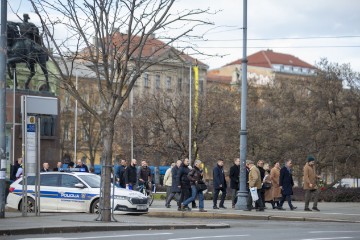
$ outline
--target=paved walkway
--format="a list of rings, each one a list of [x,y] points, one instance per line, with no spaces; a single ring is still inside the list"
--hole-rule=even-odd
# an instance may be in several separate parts
[[[95,221],[96,215],[83,213],[42,213],[39,217],[29,214],[29,217],[22,217],[20,212],[12,211],[7,208],[6,219],[0,219],[0,235],[34,234],[45,233],[76,232],[124,230],[167,229],[183,229],[206,228],[227,228],[231,226],[221,223],[221,220],[214,224],[214,221],[209,221],[209,219],[239,219],[297,221],[347,222],[360,223],[360,203],[319,203],[320,212],[303,212],[304,203],[298,202],[293,204],[299,208],[294,211],[265,210],[265,212],[246,212],[229,208],[225,210],[212,210],[212,201],[205,201],[205,208],[209,211],[206,213],[201,213],[195,209],[190,212],[179,212],[175,206],[169,209],[164,207],[164,201],[155,201],[148,214],[140,216],[124,215],[120,214],[114,215],[118,222],[114,222],[106,223]],[[183,217],[192,218],[184,221]]]
[[[163,201],[155,201],[150,211],[149,216],[160,217],[185,217],[208,218],[231,218],[265,220],[277,220],[300,221],[304,221],[347,222],[353,222],[360,223],[360,203],[319,203],[318,208],[322,211],[318,212],[304,212],[304,202],[294,202],[293,205],[299,207],[294,211],[292,211],[284,204],[285,211],[273,210],[270,204],[267,204],[268,209],[263,212],[258,212],[254,211],[248,212],[232,209],[230,201],[226,201],[225,204],[229,209],[212,210],[212,201],[205,201],[205,209],[209,212],[205,213],[201,213],[196,209],[194,209],[190,212],[181,212],[177,211],[176,203],[172,201],[172,209],[165,208]]]
[[[162,218],[152,218],[145,215],[138,216],[117,214],[115,218],[118,222],[105,222],[95,221],[97,215],[93,214],[79,213],[43,213],[39,216],[34,216],[34,214],[30,214],[26,217],[22,217],[21,212],[6,212],[6,219],[0,219],[0,236],[5,235],[33,234],[54,233],[104,231],[149,230],[182,229],[205,229],[230,228],[229,224],[217,223],[209,223],[205,221],[201,221],[191,220],[184,223],[183,219],[177,218],[170,219]]]

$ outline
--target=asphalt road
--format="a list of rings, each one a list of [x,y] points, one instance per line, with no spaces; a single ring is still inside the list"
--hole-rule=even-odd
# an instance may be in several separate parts
[[[360,225],[348,223],[325,223],[303,222],[252,221],[224,220],[211,220],[209,219],[205,222],[212,223],[219,222],[231,224],[231,229],[205,229],[189,230],[137,231],[126,232],[122,231],[110,232],[98,232],[78,233],[35,235],[23,235],[0,237],[0,239],[25,239],[29,240],[39,239],[62,240],[111,239],[148,240],[177,240],[218,239],[224,240],[228,239],[272,240],[336,240],[349,239],[360,240]],[[198,222],[203,222],[203,219],[199,219]],[[157,221],[154,218],[154,223]]]

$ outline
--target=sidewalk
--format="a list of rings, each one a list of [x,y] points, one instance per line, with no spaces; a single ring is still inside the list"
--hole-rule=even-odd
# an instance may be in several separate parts
[[[37,217],[30,213],[28,217],[22,217],[20,212],[7,209],[5,219],[0,219],[0,236],[5,235],[33,234],[52,233],[103,231],[147,230],[181,229],[229,228],[229,224],[224,224],[220,222],[215,224],[208,219],[228,219],[251,220],[301,221],[355,223],[360,223],[360,203],[319,203],[320,212],[304,212],[304,203],[300,202],[296,202],[293,204],[299,208],[294,211],[283,211],[266,209],[265,212],[255,212],[257,211],[246,212],[229,208],[228,209],[212,210],[212,201],[205,201],[205,208],[209,211],[201,214],[196,208],[189,212],[178,212],[174,201],[171,209],[165,208],[164,201],[157,200],[153,203],[148,214],[140,216],[118,214],[114,215],[118,222],[113,222],[105,223],[94,220],[98,216],[94,214],[78,213],[41,213],[41,216]],[[230,201],[226,201],[224,206],[229,206]],[[189,218],[185,222],[183,218]]]
[[[115,218],[118,222],[105,222],[95,221],[97,215],[93,214],[79,213],[41,213],[41,216],[34,216],[34,214],[30,214],[26,217],[22,217],[21,213],[8,211],[5,219],[0,219],[0,237],[4,235],[42,234],[47,233],[62,233],[81,232],[104,231],[116,231],[139,230],[154,230],[177,229],[205,229],[230,228],[229,224],[217,223],[208,223],[204,221],[188,221],[184,224],[183,219],[173,219],[159,218],[161,219],[150,218],[145,215],[138,216],[117,214]]]
[[[177,207],[173,200],[171,209],[165,208],[163,201],[156,201],[150,209],[148,216],[157,217],[196,218],[236,219],[257,220],[270,220],[293,221],[310,221],[333,222],[345,222],[360,223],[360,203],[326,203],[321,202],[318,206],[321,211],[319,212],[304,212],[304,202],[294,202],[293,204],[298,207],[295,211],[291,211],[285,202],[284,206],[287,210],[286,211],[272,210],[270,203],[265,205],[269,208],[262,212],[257,212],[254,210],[250,212],[232,209],[230,201],[225,201],[225,205],[228,209],[213,210],[212,205],[212,201],[205,201],[205,209],[209,212],[205,213],[201,213],[196,209],[194,209],[190,212],[181,212],[177,211]]]

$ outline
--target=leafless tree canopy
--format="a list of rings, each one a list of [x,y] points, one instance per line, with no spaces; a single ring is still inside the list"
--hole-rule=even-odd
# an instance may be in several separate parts
[[[103,135],[103,146],[102,159],[107,167],[111,165],[114,130],[114,122],[124,102],[128,97],[131,90],[139,76],[151,66],[167,60],[167,53],[174,42],[191,38],[191,34],[197,27],[210,24],[205,18],[209,11],[200,9],[179,9],[175,0],[51,0],[30,0],[35,11],[40,19],[47,45],[51,50],[49,54],[58,71],[53,75],[58,78],[62,85],[91,115],[95,117],[100,124]],[[74,61],[83,61],[83,64],[92,68],[96,75],[98,93],[101,99],[105,103],[103,111],[99,112],[85,101],[76,89],[73,76],[75,71]],[[110,203],[110,184],[107,180],[103,185],[105,199],[103,219],[110,222],[110,213],[109,209]],[[110,168],[106,168],[103,172],[104,179],[110,179]],[[154,33],[159,37],[164,37],[164,42],[153,38]],[[181,49],[177,54],[183,54]]]
[[[293,160],[295,170],[294,174],[300,184],[302,181],[302,169],[306,161],[307,155],[312,154],[317,160],[318,170],[324,177],[331,176],[329,184],[345,176],[358,177],[360,149],[360,107],[359,74],[352,71],[348,65],[339,65],[330,63],[322,59],[318,65],[317,74],[312,77],[300,78],[285,76],[275,79],[275,84],[267,86],[249,86],[248,117],[248,157],[257,160],[262,159],[272,165],[279,160],[282,164],[287,159]],[[135,111],[135,146],[141,149],[141,156],[150,160],[162,158],[162,162],[154,162],[154,164],[168,164],[179,158],[185,158],[188,154],[188,98],[170,99],[164,94],[159,95],[155,94],[147,96]],[[192,142],[197,141],[196,150],[206,166],[212,167],[218,157],[224,158],[228,169],[235,157],[239,156],[240,96],[238,92],[221,89],[208,89],[206,95],[200,98],[199,109],[199,121],[192,134]]]

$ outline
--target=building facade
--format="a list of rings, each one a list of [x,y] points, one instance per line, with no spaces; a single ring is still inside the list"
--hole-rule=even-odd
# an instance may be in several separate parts
[[[302,60],[292,55],[288,54],[275,52],[271,50],[263,50],[248,56],[248,67],[247,65],[248,74],[247,78],[250,85],[257,87],[264,87],[273,85],[284,79],[304,79],[316,75],[316,68]],[[208,76],[209,87],[217,87],[238,88],[239,84],[239,80],[241,80],[241,58],[222,67],[208,71]]]
[[[157,56],[157,62],[148,67],[146,71],[137,79],[133,89],[133,94],[127,99],[120,112],[118,118],[129,118],[130,103],[131,97],[134,103],[134,111],[136,111],[136,100],[146,95],[166,93],[171,98],[175,96],[189,96],[190,80],[190,68],[192,76],[192,84],[194,84],[194,74],[192,67],[198,64],[199,70],[199,90],[200,94],[205,94],[206,84],[206,75],[208,66],[170,47],[160,52]],[[100,126],[90,114],[78,104],[77,118],[76,119],[75,100],[64,89],[60,89],[59,93],[59,97],[61,101],[61,113],[63,117],[61,119],[61,154],[64,162],[73,161],[80,158],[91,165],[100,163],[102,147]],[[105,105],[101,100],[98,91],[98,79],[91,63],[80,59],[68,63],[73,69],[72,82],[76,82],[76,77],[78,80],[78,90],[81,95],[90,106],[101,112]],[[116,139],[121,139],[121,141],[115,141],[113,146],[114,156],[118,155],[123,157],[129,159],[128,150],[131,140],[129,134],[128,128],[130,128],[129,121],[126,121],[126,125],[120,126],[128,130],[115,131]],[[145,58],[152,53],[154,44],[158,46],[164,43],[152,37],[151,44],[145,45],[144,54]],[[75,137],[75,128],[77,129]],[[133,66],[130,64],[129,69]],[[76,154],[75,151],[75,143],[76,145]]]

